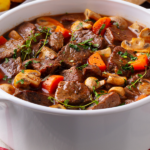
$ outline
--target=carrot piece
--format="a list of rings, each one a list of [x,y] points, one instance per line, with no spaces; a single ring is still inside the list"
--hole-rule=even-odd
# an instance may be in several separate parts
[[[1,72],[0,75],[0,80],[4,78],[4,76]]]
[[[64,77],[59,75],[53,75],[51,76],[47,79],[47,80],[42,83],[42,88],[46,89],[50,94],[53,94],[55,91],[60,81],[63,81]]]
[[[104,35],[106,28],[110,26],[111,24],[111,19],[108,17],[105,17],[101,18],[94,23],[92,30],[95,34],[99,34]]]
[[[144,94],[140,95],[137,99],[136,97],[136,101],[138,101],[148,96]]]
[[[2,45],[6,43],[8,41],[2,36],[0,36],[0,45]]]
[[[134,70],[145,70],[145,68],[148,64],[148,59],[146,54],[138,56],[136,61],[135,61],[130,64],[133,66]]]
[[[106,66],[101,57],[99,53],[95,52],[97,53],[95,53],[89,57],[88,61],[90,65],[95,65],[99,67],[101,71],[102,71],[106,70]]]
[[[61,27],[62,26],[57,26],[57,27],[55,31],[56,32],[61,32],[63,34],[64,38],[70,37],[71,35],[70,34],[71,32],[65,28]]]

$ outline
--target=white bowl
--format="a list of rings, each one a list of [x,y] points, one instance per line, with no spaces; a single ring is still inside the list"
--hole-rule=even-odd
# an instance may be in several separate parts
[[[1,90],[0,91],[0,138],[15,150],[88,150],[148,150],[150,147],[150,98],[148,97],[138,102],[123,106],[113,108],[89,111],[85,110],[81,111],[77,110],[62,110],[50,108],[30,103],[10,95]],[[108,0],[77,0],[73,1],[67,0],[45,0],[41,1],[33,2],[21,6],[11,10],[0,17],[0,35],[4,33],[22,22],[28,20],[35,18],[39,16],[51,14],[51,15],[64,13],[79,12],[83,12],[87,8],[91,9],[101,14],[110,15],[120,15],[132,21],[138,21],[150,27],[150,20],[149,22],[150,13],[145,9],[141,7],[124,1]]]

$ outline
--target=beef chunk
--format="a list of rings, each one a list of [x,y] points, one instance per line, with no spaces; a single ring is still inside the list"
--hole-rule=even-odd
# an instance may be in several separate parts
[[[109,44],[120,45],[120,43],[124,40],[129,40],[129,42],[132,38],[137,37],[134,33],[129,30],[123,30],[119,29],[115,26],[110,27],[106,28],[106,33],[105,31],[104,37]]]
[[[100,78],[102,74],[101,71],[98,66],[94,65],[88,65],[87,67],[83,69],[83,73],[85,79],[86,78],[93,76],[91,77],[97,77],[99,79]]]
[[[25,22],[23,23],[19,26],[18,30],[17,30],[20,35],[25,39],[27,39],[31,34],[35,33],[35,29],[36,29],[35,25],[29,22]]]
[[[38,52],[42,45],[42,42],[38,42],[40,43],[36,43],[32,44],[32,54],[31,55],[32,57],[36,55],[37,51]]]
[[[134,90],[130,90],[126,87],[124,88],[125,92],[125,96],[130,99],[136,99],[134,98],[140,94]]]
[[[24,40],[11,40],[7,41],[4,45],[0,46],[0,62],[1,62],[6,58],[14,57],[13,56],[15,48],[16,49],[17,49],[17,54],[19,54],[18,51],[19,53],[20,49],[18,49],[18,46],[22,46],[24,44]]]
[[[47,75],[52,74],[54,73],[56,69],[61,66],[60,63],[56,62],[58,61],[52,60],[48,60],[36,59],[32,58],[34,59],[30,59],[24,62],[23,61],[23,66],[24,66],[29,63],[29,65],[25,68],[30,69],[34,69],[40,72],[41,72],[41,74],[43,77]]]
[[[8,62],[7,63],[5,62],[1,65],[0,66],[0,67],[5,74],[10,78],[12,78],[13,77],[21,71],[23,67],[22,66],[22,62],[20,57],[19,57],[16,59],[10,58]]]
[[[73,66],[79,66],[84,64],[88,61],[87,60],[91,54],[90,50],[86,50],[80,47],[80,50],[75,50],[75,49],[70,47],[69,45],[71,44],[76,45],[78,46],[76,42],[71,42],[69,43],[60,50],[62,51],[59,51],[58,56],[56,60],[59,60],[57,61],[62,62],[62,66],[63,65],[67,68],[69,68]]]
[[[100,102],[97,104],[93,104],[92,106],[88,107],[88,110],[101,109],[113,107],[117,106],[121,104],[121,102],[120,98],[118,94],[114,92],[110,92],[110,93],[100,96],[98,100]]]
[[[58,85],[58,87],[55,93],[55,98],[60,101],[63,102],[67,99],[69,100],[69,104],[74,105],[80,105],[85,104],[91,101],[90,98],[90,92],[87,86],[85,86],[85,84],[73,81],[61,81]]]
[[[23,91],[19,90],[13,95],[24,100],[37,104],[45,106],[50,106],[54,104],[49,100],[48,101],[49,94],[37,92],[35,91],[25,90]]]
[[[128,84],[131,84],[133,82],[136,81],[139,77],[138,74],[144,75],[143,79],[150,79],[150,69],[147,70],[146,75],[145,72],[140,72],[134,75],[130,79],[128,79]],[[144,74],[145,74],[145,75]]]
[[[62,71],[61,75],[64,76],[64,81],[74,81],[83,82],[84,80],[82,73],[82,71],[77,69],[75,66],[73,67],[70,68],[70,69]]]
[[[55,50],[57,52],[63,47],[64,43],[64,38],[61,32],[53,32],[50,36],[49,40],[49,44],[53,50]]]
[[[68,21],[74,22],[78,20],[82,21],[83,20],[86,18],[83,16],[80,15],[82,14],[65,14],[67,15],[63,15],[61,18],[61,22]]]
[[[123,48],[119,46],[118,46],[116,47],[115,47],[113,51],[108,60],[107,69],[108,71],[117,73],[118,70],[122,70],[123,75],[125,75],[129,76],[130,72],[134,71],[133,70],[133,68],[132,67],[128,69],[124,69],[124,66],[129,64],[128,63],[130,60],[131,62],[131,57],[136,57],[136,56],[133,51],[126,50]],[[127,59],[126,57],[124,58],[122,57],[122,53],[123,55],[126,51],[127,55]]]
[[[75,39],[77,43],[80,43],[90,39],[94,39],[91,41],[89,41],[93,44],[97,44],[99,49],[102,49],[104,46],[104,42],[105,44],[103,37],[101,37],[95,34],[90,30],[81,30],[79,31],[75,31],[74,34]]]

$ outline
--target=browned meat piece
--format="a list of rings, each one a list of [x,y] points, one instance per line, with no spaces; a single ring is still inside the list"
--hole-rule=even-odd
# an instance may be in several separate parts
[[[8,41],[4,44],[5,45],[0,46],[0,62],[1,62],[6,58],[8,58],[13,57],[14,51],[16,48],[17,50],[17,55],[19,55],[20,49],[18,47],[22,46],[24,44],[24,40],[10,40]]]
[[[144,75],[143,79],[150,79],[150,69],[148,69],[146,73],[146,74],[144,73],[146,72],[140,72],[134,75],[129,79],[128,80],[128,84],[130,84],[135,81],[139,78],[138,74],[143,75],[145,74],[145,77]]]
[[[131,60],[131,57],[136,57],[136,56],[133,51],[126,50],[123,48],[119,46],[118,46],[116,47],[115,47],[113,51],[108,60],[107,69],[108,71],[117,73],[118,70],[122,70],[122,75],[127,75],[128,77],[133,70],[131,69],[133,68],[128,69],[128,70],[123,68],[125,67],[123,66],[128,65],[128,62],[133,60]],[[125,58],[121,56],[126,52],[127,54],[127,58],[126,56]]]
[[[78,20],[82,21],[83,20],[86,18],[83,16],[80,15],[82,14],[65,14],[67,15],[63,15],[61,19],[61,22],[68,21],[74,22]]]
[[[73,81],[61,81],[58,85],[58,87],[55,93],[55,98],[61,102],[63,102],[67,99],[69,100],[69,104],[74,105],[80,105],[85,104],[91,101],[90,98],[90,92],[87,86],[85,86],[85,84]]]
[[[110,92],[110,93],[100,96],[98,100],[100,102],[98,104],[94,104],[86,109],[89,109],[87,110],[101,109],[113,107],[117,106],[121,104],[121,102],[120,98],[118,94],[114,92]]]
[[[64,81],[74,81],[83,82],[84,80],[82,73],[82,71],[77,69],[75,66],[73,67],[70,68],[70,69],[62,71],[61,75],[64,76]]]
[[[89,41],[93,44],[97,44],[99,46],[96,46],[100,49],[102,49],[104,47],[105,43],[103,37],[101,37],[95,34],[90,30],[82,30],[78,31],[75,31],[74,34],[75,39],[77,43],[80,43],[90,39],[94,39],[91,41]]]
[[[110,27],[106,28],[106,33],[105,31],[104,37],[109,44],[120,45],[120,43],[124,40],[129,40],[129,42],[132,38],[137,37],[134,33],[129,30],[123,30],[119,29],[115,26]]]
[[[64,38],[61,32],[53,32],[50,36],[49,40],[49,44],[53,50],[57,52],[63,47],[64,43]]]
[[[84,78],[93,77],[97,77],[98,79],[101,78],[102,73],[101,72],[101,71],[98,66],[94,65],[88,65],[87,67],[83,69],[83,72]]]
[[[6,63],[7,62],[3,62],[2,66],[1,64],[0,67],[5,74],[10,78],[14,77],[14,76],[20,72],[23,68],[22,66],[22,62],[20,57],[19,57],[16,59],[10,58],[8,62]]]
[[[126,87],[124,88],[125,92],[125,96],[130,99],[136,99],[134,98],[140,94],[134,90],[130,90]]]
[[[27,39],[30,35],[35,33],[35,29],[36,29],[35,25],[29,22],[25,22],[23,23],[19,26],[18,30],[17,30],[20,35],[25,39]]]
[[[30,59],[28,60],[23,62],[23,66],[24,66],[28,69],[34,69],[39,71],[43,77],[47,75],[52,74],[56,71],[57,68],[61,66],[60,63],[56,62],[58,61],[52,60],[48,60],[36,59],[32,58],[34,59]],[[28,65],[26,67],[26,64],[30,64]]]
[[[42,45],[42,42],[37,43],[33,44],[32,45],[32,54],[31,55],[32,57],[36,55],[37,51],[38,52]]]
[[[87,60],[91,54],[90,50],[86,50],[80,47],[79,50],[75,50],[75,49],[70,47],[69,45],[72,44],[78,46],[76,42],[71,42],[69,43],[60,50],[62,51],[59,51],[58,56],[56,60],[59,60],[57,61],[62,62],[62,66],[63,65],[67,68],[69,68],[73,66],[80,66],[86,63],[87,61]]]
[[[45,106],[50,106],[54,104],[49,100],[48,101],[49,94],[37,92],[35,91],[25,90],[23,91],[19,90],[13,95],[24,100],[37,104]]]

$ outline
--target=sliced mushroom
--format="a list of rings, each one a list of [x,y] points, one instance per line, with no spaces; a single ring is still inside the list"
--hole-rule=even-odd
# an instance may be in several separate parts
[[[112,16],[114,17],[110,17],[110,18],[112,22],[116,22],[118,25],[119,29],[127,29],[128,28],[128,24],[126,20],[119,16]]]
[[[22,88],[29,89],[31,87],[38,88],[40,86],[41,80],[40,78],[41,74],[41,73],[35,70],[24,70],[24,72],[21,72],[15,76],[14,81],[14,86],[18,88]]]
[[[110,76],[118,76],[118,74],[114,74],[106,72],[102,72],[102,77],[108,78]]]
[[[89,9],[86,9],[84,13],[84,14],[87,20],[88,19],[93,19],[97,21],[97,20],[101,18],[101,15],[97,14],[99,13],[96,13]]]
[[[145,43],[145,40],[142,38],[132,38],[132,40],[130,41],[125,40],[121,43],[121,47],[125,48],[127,50],[131,50],[139,52],[149,52],[150,50],[150,44],[149,43]]]
[[[95,87],[95,89],[97,89],[104,85],[105,85],[106,81],[104,80],[98,81],[98,79],[94,77],[88,77],[85,81],[85,85],[92,91],[93,91],[93,87]]]
[[[39,58],[42,59],[53,59],[57,58],[57,53],[48,47],[44,46],[41,50],[40,55],[39,53]]]
[[[139,37],[144,39],[146,43],[147,41],[149,44],[150,40],[150,28],[145,28],[140,32]]]
[[[12,95],[15,93],[15,89],[12,85],[8,84],[1,84],[0,86],[0,90],[1,89],[8,93]]]
[[[121,97],[125,97],[125,91],[123,87],[113,87],[108,91],[108,93],[113,92],[114,92],[118,93]]]
[[[8,37],[11,39],[17,40],[22,39],[24,39],[18,34],[19,33],[14,30],[13,30],[9,33]]]
[[[101,50],[96,51],[96,52],[105,57],[110,57],[111,53],[111,50],[109,46],[108,48]]]
[[[139,35],[142,29],[143,29],[142,26],[141,26],[136,22],[134,23],[130,26],[128,27],[131,31],[137,35]]]
[[[143,79],[141,83],[139,83],[137,87],[140,92],[146,95],[150,95],[150,80],[147,79]]]
[[[59,26],[63,27],[63,25],[56,20],[52,18],[48,17],[41,17],[36,20],[36,21],[38,25],[43,27],[47,27],[51,28],[52,27]]]
[[[109,76],[106,82],[111,84],[121,86],[119,85],[124,85],[124,84],[127,79],[126,77],[116,76]]]
[[[86,23],[82,21],[77,21],[73,23],[71,27],[71,30],[74,31],[75,31],[83,29],[91,29],[92,27],[92,25],[88,23]]]
[[[59,104],[54,105],[50,106],[52,108],[65,109],[66,109],[63,105]]]

